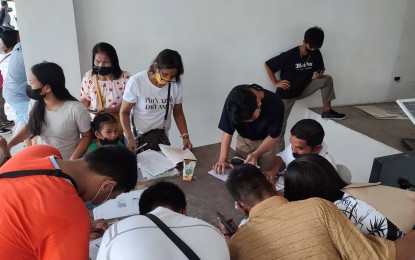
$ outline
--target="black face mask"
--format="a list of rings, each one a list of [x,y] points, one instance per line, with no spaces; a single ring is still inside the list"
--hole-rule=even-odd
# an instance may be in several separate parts
[[[26,89],[26,93],[29,98],[35,100],[40,100],[46,96],[44,95],[40,95],[40,94],[42,91],[43,87],[38,89],[32,89],[30,85],[27,85]]]
[[[95,72],[102,76],[105,76],[111,74],[113,70],[112,71],[112,67],[105,67],[95,66],[94,69]]]
[[[103,139],[99,139],[99,143],[100,141],[101,145],[105,146],[106,145],[117,145],[118,143],[118,138],[114,139],[116,140],[110,140],[105,138]]]
[[[302,155],[297,153],[292,153],[293,157],[296,159],[300,158]]]

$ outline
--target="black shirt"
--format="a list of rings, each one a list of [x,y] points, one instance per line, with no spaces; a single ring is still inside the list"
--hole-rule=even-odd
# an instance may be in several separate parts
[[[228,107],[229,102],[228,98],[225,102],[218,128],[227,133],[233,135],[236,129],[240,136],[253,140],[264,140],[268,135],[274,138],[280,136],[282,123],[284,116],[284,106],[279,96],[276,94],[257,85],[254,88],[264,92],[264,97],[262,101],[260,114],[258,118],[252,122],[243,122],[236,125],[232,122]],[[233,88],[243,88],[248,89],[252,87],[251,85],[240,85]]]
[[[290,83],[290,88],[286,90],[279,88],[278,87],[277,92],[281,98],[285,99],[298,97],[312,78],[314,72],[320,70],[324,70],[324,62],[321,53],[318,49],[309,53],[307,56],[301,56],[300,53],[299,46],[296,47],[273,58],[267,61],[266,64],[271,70],[274,73],[281,70],[280,76],[281,80],[288,80]]]

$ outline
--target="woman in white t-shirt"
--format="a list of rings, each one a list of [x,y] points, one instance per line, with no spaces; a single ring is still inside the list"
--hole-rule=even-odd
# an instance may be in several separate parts
[[[164,123],[169,83],[171,86],[169,108],[165,129],[167,135],[171,125],[171,115],[172,113],[181,136],[183,140],[183,147],[191,149],[192,145],[190,141],[185,117],[183,111],[182,105],[183,97],[183,88],[180,82],[180,78],[184,71],[181,56],[177,51],[166,49],[160,52],[151,65],[149,69],[132,76],[128,82],[124,93],[120,113],[122,126],[126,137],[128,149],[132,151],[136,150],[135,138],[132,131],[130,116],[131,110],[133,110],[133,116],[134,124],[137,130],[137,134],[141,135],[153,129],[162,129]]]
[[[342,191],[347,185],[340,177],[331,163],[323,157],[317,154],[308,154],[300,157],[289,164],[285,173],[284,185],[285,189],[284,195],[287,200],[291,201],[304,200],[313,197],[317,197],[325,199],[334,203],[362,233],[385,238],[391,240],[395,240],[403,235],[402,231],[379,211],[368,203],[360,199],[354,197],[347,193]]]
[[[62,155],[64,160],[80,158],[85,150],[91,142],[92,138],[92,134],[90,130],[91,124],[90,116],[88,112],[79,101],[74,98],[65,87],[65,77],[62,69],[59,65],[49,62],[43,62],[32,66],[29,78],[30,86],[27,86],[26,93],[29,98],[36,100],[32,110],[31,110],[28,122],[10,141],[8,145],[8,149],[28,138],[32,138],[39,136],[41,142],[56,147]]]

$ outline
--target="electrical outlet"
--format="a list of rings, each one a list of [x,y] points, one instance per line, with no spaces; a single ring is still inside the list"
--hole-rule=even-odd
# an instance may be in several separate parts
[[[394,81],[398,83],[400,82],[401,77],[394,77]]]

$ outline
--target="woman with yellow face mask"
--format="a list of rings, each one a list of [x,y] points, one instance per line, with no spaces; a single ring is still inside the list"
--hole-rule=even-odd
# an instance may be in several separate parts
[[[187,148],[191,149],[192,145],[190,141],[186,121],[182,108],[183,94],[183,88],[181,84],[180,78],[184,71],[181,56],[177,51],[166,49],[160,52],[151,65],[149,69],[132,76],[128,82],[124,93],[120,113],[120,117],[126,140],[126,147],[132,151],[137,149],[135,140],[138,136],[143,135],[154,129],[163,129],[168,134],[171,124],[171,115],[172,113],[183,141],[183,148]],[[132,109],[133,114],[131,123],[130,115]],[[135,127],[135,132],[133,126]]]

